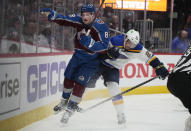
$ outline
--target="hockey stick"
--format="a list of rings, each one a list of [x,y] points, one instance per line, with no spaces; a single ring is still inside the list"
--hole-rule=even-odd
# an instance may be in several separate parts
[[[102,0],[102,2],[99,7],[92,22],[91,23],[88,30],[86,34],[86,36],[88,36],[91,30],[93,24],[96,19],[97,18],[102,6],[103,6],[103,5],[105,1],[106,0]]]
[[[119,33],[125,35],[125,33],[111,28],[108,29],[111,31],[115,31],[113,32]]]
[[[96,19],[97,18],[102,6],[103,6],[103,5],[105,1],[106,0],[102,0],[101,4],[99,5],[101,6],[99,6],[94,18],[91,23],[90,22],[89,28],[86,34],[88,36],[91,30],[93,24]],[[47,16],[51,13],[49,12],[45,12],[40,14],[45,14]]]
[[[148,83],[153,80],[159,77],[157,76],[155,77],[154,77],[137,85],[122,92],[114,96],[110,97],[109,98],[102,101],[94,105],[89,107],[90,108],[85,109],[79,108],[77,111],[81,113],[87,112],[88,111],[106,102],[114,98],[126,93],[131,91],[147,83]]]

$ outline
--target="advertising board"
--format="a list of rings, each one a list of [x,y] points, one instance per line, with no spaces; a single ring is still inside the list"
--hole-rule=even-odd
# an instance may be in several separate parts
[[[133,10],[144,10],[145,8],[145,0],[105,0],[103,7],[104,9],[107,5],[107,7],[112,7],[114,9],[120,9],[124,8],[122,9]],[[167,0],[146,0],[146,10],[149,11],[166,11],[167,9]]]

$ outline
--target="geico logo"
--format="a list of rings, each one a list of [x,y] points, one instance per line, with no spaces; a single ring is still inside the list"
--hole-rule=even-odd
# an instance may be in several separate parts
[[[27,98],[28,102],[33,102],[37,100],[37,99],[41,99],[50,95],[54,95],[55,94],[59,91],[61,92],[63,88],[64,72],[66,65],[65,61],[62,61],[58,63],[56,62],[45,64],[33,65],[29,66],[27,73]]]
[[[19,80],[17,78],[13,79],[8,79],[8,74],[5,74],[5,80],[0,81],[0,99],[14,96],[18,95],[19,91]]]

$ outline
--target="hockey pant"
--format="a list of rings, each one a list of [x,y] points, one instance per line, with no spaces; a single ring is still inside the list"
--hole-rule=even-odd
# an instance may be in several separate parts
[[[83,93],[84,95],[85,88],[88,82],[95,73],[97,70],[99,66],[99,60],[95,59],[94,58],[91,62],[84,60],[79,59],[79,58],[74,55],[73,56],[71,60],[70,60],[69,64],[68,64],[64,74],[65,77],[64,82],[64,87],[62,97],[65,99],[69,99],[70,97],[70,100],[76,102],[74,103],[78,103],[81,102],[82,98]]]
[[[183,104],[189,111],[191,114],[191,75],[185,72],[178,72],[174,73],[171,73],[168,78],[167,85],[167,87],[172,94],[180,99]]]

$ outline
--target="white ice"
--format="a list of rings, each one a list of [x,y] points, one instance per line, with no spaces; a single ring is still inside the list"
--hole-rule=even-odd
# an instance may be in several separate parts
[[[54,114],[47,118],[20,129],[20,131],[78,131],[183,131],[184,129],[186,119],[189,115],[188,111],[184,108],[181,102],[176,98],[170,94],[153,94],[151,95],[130,95],[124,97],[125,109],[126,116],[127,122],[126,128],[119,128],[117,124],[116,114],[111,101],[107,102],[106,103],[95,108],[85,113],[75,113],[71,118],[67,126],[63,126],[60,122],[61,117],[62,113],[55,115]],[[81,103],[80,106],[84,108],[84,109],[89,107],[105,99],[100,99],[98,100],[86,101]]]

